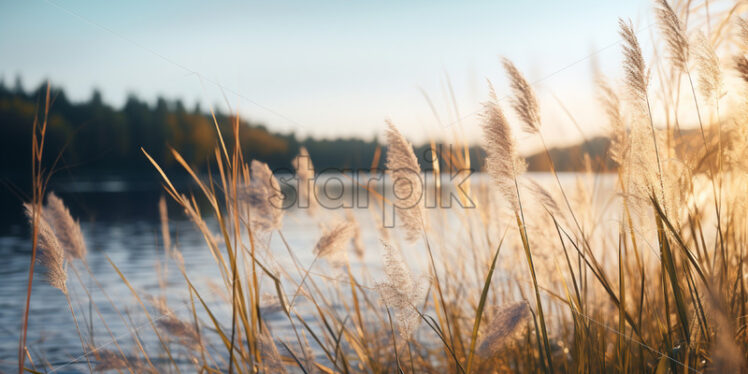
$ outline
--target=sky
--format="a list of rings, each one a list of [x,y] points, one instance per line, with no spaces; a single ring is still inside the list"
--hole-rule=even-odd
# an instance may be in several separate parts
[[[614,1],[392,1],[160,1],[95,2],[52,0],[1,1],[0,7],[0,78],[11,85],[19,75],[27,89],[47,80],[65,89],[72,100],[88,100],[94,88],[101,91],[105,101],[120,107],[132,92],[153,103],[158,95],[181,100],[190,108],[200,101],[203,108],[212,105],[218,109],[235,111],[248,120],[265,124],[271,130],[318,137],[356,136],[368,139],[382,134],[385,119],[390,119],[415,143],[462,134],[472,142],[480,137],[478,110],[487,96],[487,78],[495,85],[500,98],[509,93],[499,57],[509,57],[536,87],[543,110],[544,132],[552,143],[569,143],[602,131],[592,88],[590,55],[597,59],[605,72],[614,77],[620,74],[620,50],[617,20],[631,18],[642,39],[650,37],[650,0]],[[565,110],[572,112],[576,127]]]

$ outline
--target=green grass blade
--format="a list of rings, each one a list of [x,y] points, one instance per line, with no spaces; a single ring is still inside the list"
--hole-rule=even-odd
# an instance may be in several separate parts
[[[489,270],[486,277],[477,310],[476,311],[476,315],[471,335],[471,340],[467,364],[467,373],[471,373],[472,363],[474,356],[478,333],[480,324],[484,310],[488,293],[498,256],[500,252],[501,246],[506,234],[506,230],[498,245]]]

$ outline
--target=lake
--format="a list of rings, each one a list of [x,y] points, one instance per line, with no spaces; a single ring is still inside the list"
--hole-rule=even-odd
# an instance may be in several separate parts
[[[165,194],[158,183],[125,181],[114,179],[58,183],[51,186],[70,208],[73,216],[79,218],[88,248],[87,265],[95,276],[95,282],[80,260],[68,266],[68,285],[74,311],[78,317],[81,333],[98,348],[114,349],[112,334],[125,352],[133,352],[132,330],[126,328],[125,321],[135,328],[148,350],[157,351],[161,349],[139,304],[110,263],[110,259],[121,270],[141,297],[165,297],[177,315],[189,316],[188,295],[184,280],[171,259],[167,259],[162,242],[158,208],[159,199]],[[288,253],[289,248],[305,268],[314,262],[313,247],[320,234],[320,224],[339,218],[355,219],[361,228],[361,238],[367,250],[362,258],[350,255],[352,269],[365,275],[371,286],[381,275],[380,233],[377,214],[387,214],[355,204],[351,209],[332,209],[320,208],[314,217],[309,216],[307,210],[291,207],[285,211],[282,232],[288,248],[276,232],[271,235],[265,256],[275,257],[274,266],[292,270],[295,265]],[[37,267],[32,293],[27,345],[37,368],[52,367],[56,373],[88,371],[88,367],[79,360],[83,354],[77,332],[64,295],[45,283],[42,268]],[[0,372],[11,372],[17,365],[17,350],[24,303],[31,247],[28,226],[21,215],[6,215],[0,234],[0,280]],[[214,260],[201,234],[171,201],[168,207],[171,239],[182,253],[190,279],[223,321],[230,321],[230,309],[213,285],[220,284],[220,276]],[[291,336],[285,316],[267,305],[267,315],[275,336]],[[337,181],[327,183],[333,198],[350,194],[351,179],[336,177]],[[318,261],[312,271],[313,275],[335,277],[335,270]],[[491,181],[484,175],[475,175],[470,179],[474,191]],[[609,189],[614,181],[613,175],[594,178]],[[549,174],[532,174],[532,178],[547,184],[553,182]],[[453,213],[459,208],[456,203],[452,209],[439,209],[446,214],[447,220],[457,220]],[[562,174],[563,184],[572,184],[578,179],[576,174]],[[187,357],[177,352],[175,359],[186,367],[191,367]],[[209,226],[218,233],[216,222],[208,219]],[[181,190],[198,191],[195,187],[185,184]],[[166,271],[160,270],[157,264],[170,263]],[[262,284],[268,295],[272,295],[270,284]],[[107,321],[108,331],[99,323],[102,317]],[[286,292],[292,295],[294,287],[287,287]],[[449,185],[448,179],[443,179],[443,185]],[[328,202],[326,207],[338,206]]]

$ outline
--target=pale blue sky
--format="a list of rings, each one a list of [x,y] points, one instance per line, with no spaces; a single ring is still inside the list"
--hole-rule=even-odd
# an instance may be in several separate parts
[[[419,89],[429,93],[443,123],[457,118],[446,98],[445,77],[450,77],[465,131],[472,139],[479,133],[474,113],[486,96],[485,79],[492,79],[500,94],[507,91],[497,56],[510,57],[532,82],[545,78],[538,86],[544,107],[559,106],[549,93],[555,94],[571,109],[590,107],[590,61],[580,60],[594,51],[618,42],[617,17],[632,18],[639,29],[647,27],[651,2],[645,0],[627,1],[484,1],[462,2],[430,1],[262,1],[165,1],[96,2],[49,0],[0,2],[0,75],[10,84],[19,73],[28,88],[48,78],[65,88],[74,100],[88,99],[94,86],[102,91],[105,100],[120,106],[130,91],[152,102],[158,94],[181,99],[190,107],[197,101],[226,107],[217,83],[223,86],[229,103],[247,118],[265,123],[271,129],[320,136],[352,135],[370,137],[381,133],[384,119],[389,117],[416,141],[443,134],[443,126],[439,126]],[[597,54],[606,72],[617,75],[620,47],[615,45]],[[579,133],[551,111],[545,123],[563,140]],[[595,131],[595,122],[582,113],[578,119],[586,130]],[[649,31],[642,31],[642,38],[649,39]]]

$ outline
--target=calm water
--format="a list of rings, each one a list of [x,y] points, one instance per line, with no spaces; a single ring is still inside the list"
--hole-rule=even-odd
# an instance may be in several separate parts
[[[88,263],[90,270],[127,321],[136,327],[149,352],[163,353],[137,301],[110,265],[109,259],[117,265],[141,296],[167,296],[170,305],[178,315],[186,316],[188,295],[182,278],[173,263],[165,275],[165,289],[161,287],[156,264],[167,260],[161,242],[157,203],[163,191],[157,183],[125,183],[114,180],[102,182],[62,184],[55,186],[56,193],[69,205],[74,216],[79,217],[89,250]],[[54,367],[57,373],[88,371],[86,364],[70,363],[83,354],[78,336],[64,294],[44,283],[42,270],[38,267],[34,281],[29,322],[28,345],[36,367]],[[15,214],[4,219],[0,231],[0,372],[12,371],[16,367],[18,340],[22,317],[30,255],[30,243],[27,225],[22,216]],[[115,350],[112,338],[99,319],[100,312],[125,352],[133,352],[132,338],[122,319],[82,264],[76,261],[68,269],[68,285],[74,309],[79,318],[81,332],[98,347]],[[169,205],[171,237],[183,254],[190,279],[224,321],[230,321],[230,310],[210,285],[221,283],[217,267],[200,234],[174,205]],[[283,235],[301,263],[308,265],[313,261],[312,248],[321,231],[317,223],[344,215],[340,210],[321,210],[313,220],[304,210],[288,209],[284,218]],[[370,209],[351,209],[360,224],[367,253],[363,260],[373,277],[377,276],[378,266],[381,262],[380,252],[367,250],[379,246],[379,233]],[[276,233],[270,237],[269,250],[284,268],[293,269],[288,251]],[[283,336],[285,316],[269,314],[275,335]],[[185,355],[175,348],[176,358],[189,368]],[[318,264],[319,271],[324,273],[325,264]],[[362,262],[354,261],[354,268],[363,266]],[[93,330],[88,326],[93,313]],[[541,179],[547,181],[549,176],[537,175]],[[208,221],[218,233],[215,222]],[[564,180],[574,180],[573,176],[567,175]],[[477,181],[486,180],[478,175]]]

